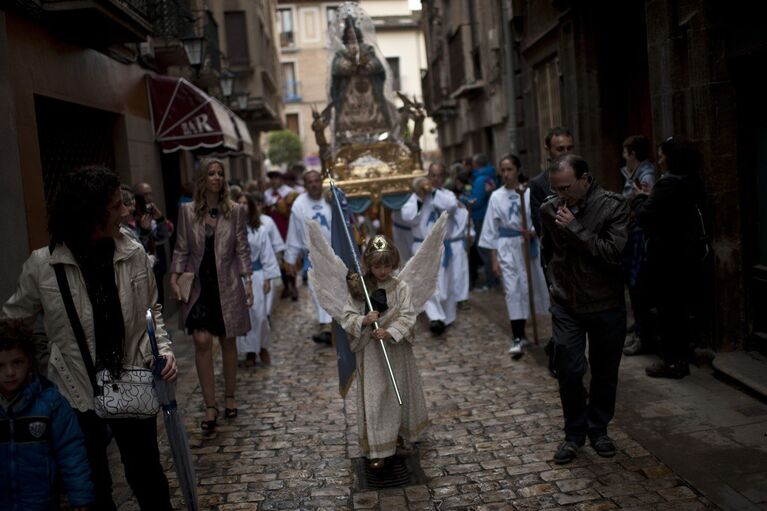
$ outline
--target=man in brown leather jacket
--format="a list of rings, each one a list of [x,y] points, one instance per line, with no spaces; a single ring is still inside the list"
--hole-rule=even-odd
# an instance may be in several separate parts
[[[615,446],[607,434],[607,425],[613,417],[619,368],[626,328],[626,316],[622,270],[622,253],[627,240],[627,227],[629,219],[629,206],[620,195],[603,190],[590,175],[588,165],[582,157],[568,153],[555,161],[550,170],[551,191],[556,194],[541,206],[542,244],[550,290],[553,335],[560,393],[565,421],[565,439],[554,456],[555,463],[563,464],[572,461],[588,435],[592,446],[601,457],[615,456]],[[591,385],[587,395],[582,379],[591,364]],[[585,350],[587,334],[589,342],[589,356],[587,362]]]

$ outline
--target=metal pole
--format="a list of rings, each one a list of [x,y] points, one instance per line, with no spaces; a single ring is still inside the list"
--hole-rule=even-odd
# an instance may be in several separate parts
[[[354,244],[349,233],[341,205],[336,192],[337,188],[333,179],[328,175],[330,189],[341,218],[344,218],[344,231],[352,253],[356,270],[360,277],[368,309],[372,311],[373,309],[367,288],[364,280],[362,271],[354,249]],[[392,384],[397,398],[398,403],[401,407],[402,402],[398,387],[384,343],[383,339],[378,339],[383,353]],[[377,320],[373,325],[375,329],[379,328]]]

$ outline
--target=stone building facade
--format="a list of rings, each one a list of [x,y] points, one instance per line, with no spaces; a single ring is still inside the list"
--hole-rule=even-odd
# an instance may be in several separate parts
[[[767,306],[767,155],[761,147],[765,147],[765,103],[759,95],[767,37],[758,26],[766,8],[759,3],[747,7],[713,1],[629,0],[618,2],[590,2],[574,0],[498,0],[479,3],[456,0],[424,0],[422,15],[429,65],[424,81],[429,111],[437,121],[440,145],[448,161],[485,151],[494,159],[509,150],[520,155],[525,172],[533,176],[544,166],[543,135],[551,126],[564,125],[574,130],[575,151],[587,158],[599,183],[612,190],[620,189],[621,143],[629,135],[642,133],[657,144],[670,135],[684,135],[695,141],[705,156],[703,176],[707,191],[707,222],[716,254],[706,276],[706,294],[699,319],[703,343],[721,350],[751,345],[767,349],[767,329],[763,312]]]
[[[262,130],[279,126],[280,101],[275,48],[263,42],[272,39],[275,0],[206,2],[202,0],[106,0],[77,2],[42,0],[9,0],[0,6],[0,194],[0,228],[6,248],[0,253],[0,295],[4,301],[13,292],[22,264],[32,250],[48,244],[46,200],[54,193],[60,176],[82,165],[99,164],[116,170],[124,184],[146,181],[152,186],[157,204],[169,218],[174,219],[182,184],[191,180],[200,158],[212,151],[222,156],[231,173],[251,178],[258,161],[244,143]],[[152,80],[156,78],[179,83],[182,78],[193,84],[202,103],[213,103],[231,128],[229,142],[197,149],[175,148],[170,152],[160,143],[154,122]],[[227,35],[226,17],[229,12],[242,12],[263,31],[247,31],[260,37],[249,48],[252,67],[233,68],[251,94],[241,109],[221,95],[220,78],[228,64],[221,49]],[[205,49],[203,62],[194,70],[183,43],[189,37],[198,37]],[[271,120],[265,118],[265,104],[272,110]],[[194,112],[174,110],[174,115],[190,115]],[[224,106],[227,101],[236,113]]]

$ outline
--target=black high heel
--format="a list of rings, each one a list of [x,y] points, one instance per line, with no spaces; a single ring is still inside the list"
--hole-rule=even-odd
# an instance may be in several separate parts
[[[225,407],[225,418],[230,419],[236,418],[238,415],[238,410],[235,406],[235,408],[231,408]],[[234,399],[235,395],[225,395],[225,399]]]
[[[213,434],[217,426],[217,418],[220,411],[214,406],[206,406],[206,410],[209,409],[215,409],[215,417],[211,420],[202,420],[200,426],[202,431],[205,436],[209,436]]]

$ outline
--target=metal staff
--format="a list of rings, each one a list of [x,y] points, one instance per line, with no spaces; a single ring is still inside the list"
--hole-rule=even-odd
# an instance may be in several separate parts
[[[350,246],[356,270],[360,277],[367,305],[369,310],[374,311],[370,298],[357,255],[354,249],[354,244],[349,233],[348,225],[344,230],[348,242]],[[397,399],[399,405],[401,406],[402,402],[398,387],[384,343],[383,339],[378,339],[384,356],[390,377]],[[341,218],[345,218],[337,193],[337,188],[335,182],[328,172],[327,177],[329,180],[330,190],[333,196]],[[373,325],[375,329],[379,328],[377,320]]]
[[[527,275],[527,282],[530,310],[533,329],[533,333],[535,345],[539,345],[539,340],[536,315],[532,277],[532,272],[530,256],[530,242],[527,237],[523,233],[524,255],[525,267]],[[526,231],[528,226],[525,201],[525,192],[527,188],[524,184],[520,184],[516,190],[519,194],[521,203],[520,211],[524,228]]]

